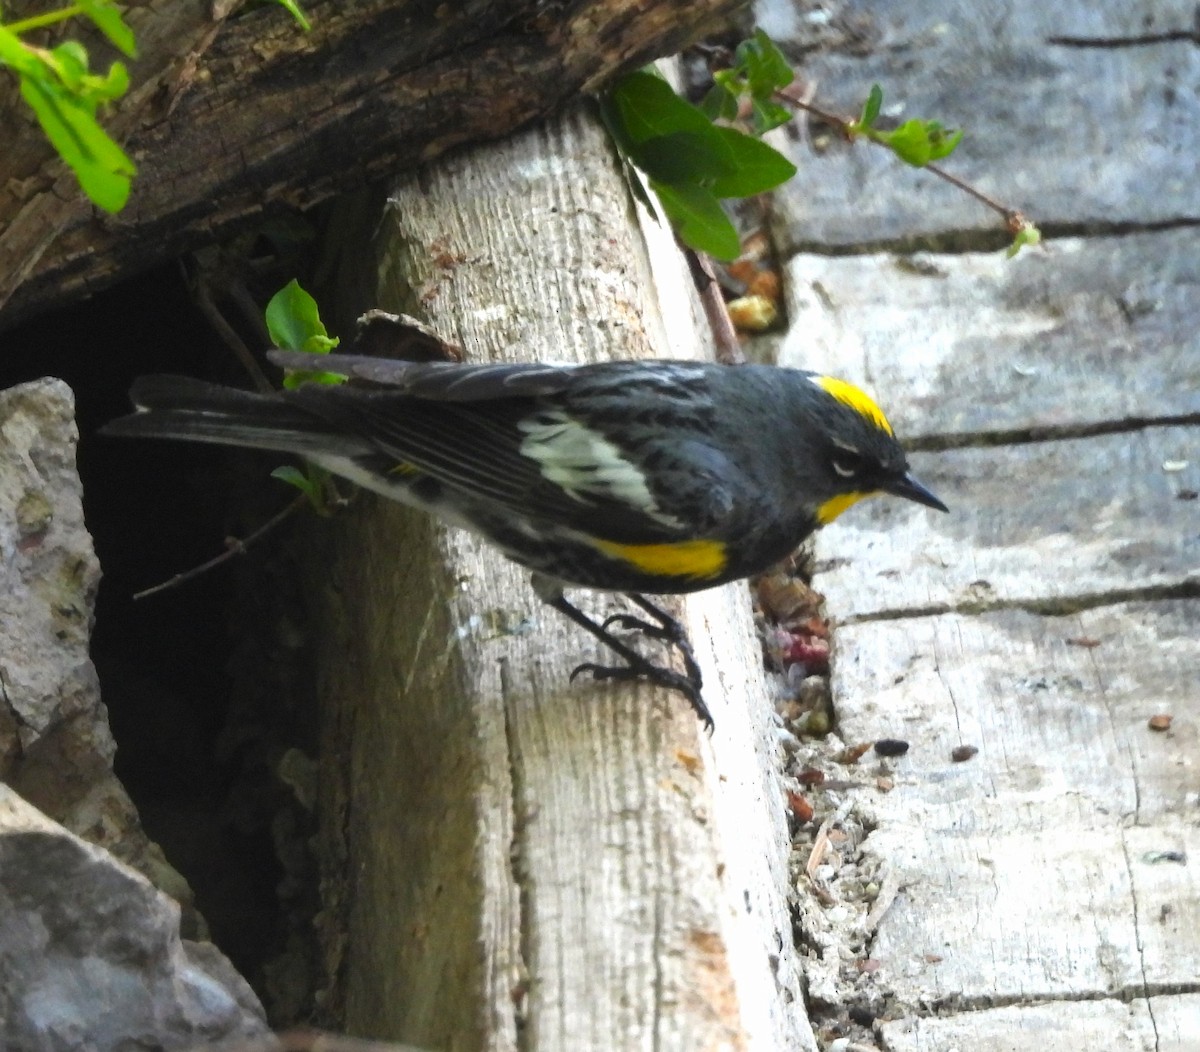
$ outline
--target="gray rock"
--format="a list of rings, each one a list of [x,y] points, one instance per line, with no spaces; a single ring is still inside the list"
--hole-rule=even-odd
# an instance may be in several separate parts
[[[262,1011],[252,990],[213,946],[180,940],[180,902],[190,904],[191,890],[144,834],[133,805],[110,769],[115,748],[88,648],[99,569],[83,519],[80,484],[74,465],[76,434],[72,393],[60,380],[45,379],[0,392],[0,780],[0,877],[0,1050],[15,1052],[174,1049],[204,1041],[266,1034]]]
[[[52,819],[140,870],[183,905],[191,932],[205,930],[191,908],[192,890],[144,833],[134,806],[111,770],[115,748],[88,647],[100,570],[84,521],[81,486],[75,467],[74,395],[64,382],[48,377],[0,392],[0,778]]]
[[[255,995],[216,948],[179,939],[179,906],[132,869],[49,820],[5,786],[0,786],[0,1046],[8,1052],[120,1052],[129,1050],[185,1048],[198,1042],[262,1036],[267,1032],[264,1017]]]

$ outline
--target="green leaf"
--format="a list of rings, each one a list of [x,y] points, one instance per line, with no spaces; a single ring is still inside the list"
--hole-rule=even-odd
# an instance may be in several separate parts
[[[608,95],[625,134],[631,143],[638,144],[650,139],[683,131],[689,131],[701,135],[711,133],[713,125],[702,111],[677,95],[667,82],[655,74],[640,70],[625,76]]]
[[[273,296],[265,310],[265,318],[270,336],[275,345],[281,349],[305,351],[318,354],[327,353],[339,343],[339,339],[330,337],[320,318],[317,304],[314,298],[293,279]]]
[[[116,61],[110,67],[108,75],[102,78],[92,76],[87,78],[92,89],[89,93],[94,100],[102,102],[111,101],[123,96],[128,89],[130,81],[128,71],[123,63]]]
[[[133,31],[124,23],[120,8],[110,0],[76,0],[84,15],[92,21],[112,44],[128,57],[132,58],[136,57],[136,45]]]
[[[271,471],[270,476],[294,487],[304,494],[315,511],[321,515],[329,515],[325,491],[328,473],[315,465],[306,464],[304,469],[291,465],[280,466]]]
[[[1023,247],[1033,247],[1041,242],[1041,231],[1034,225],[1025,221],[1017,231],[1012,242],[1006,251],[1006,257],[1011,259],[1017,255]]]
[[[295,0],[275,0],[286,9],[305,32],[310,31],[311,27],[310,23]]]
[[[912,119],[889,133],[875,133],[878,138],[889,146],[902,161],[916,167],[922,167],[933,161],[945,157],[956,148],[962,137],[962,131],[947,132],[937,121]]]
[[[731,151],[718,144],[719,150],[713,148],[713,134],[729,130],[710,127],[704,136],[689,131],[677,132],[651,139],[637,145],[633,157],[638,166],[650,177],[660,182],[704,185],[712,180],[736,174],[737,164]]]
[[[937,161],[949,155],[957,148],[963,137],[964,132],[960,130],[947,131],[934,122],[929,123],[936,127],[936,131],[931,131],[930,137],[931,145],[930,161]]]
[[[88,72],[89,58],[85,47],[79,41],[69,40],[50,50],[47,66],[52,69],[64,86],[71,91],[77,91],[80,84]]]
[[[624,77],[602,105],[602,114],[619,147],[628,159],[658,183],[696,185],[732,173],[736,165],[726,139],[699,109],[678,96],[664,80],[643,70]]]
[[[34,111],[45,134],[75,175],[87,196],[100,208],[115,213],[127,202],[132,176],[137,172],[133,163],[95,120],[92,107],[67,92],[54,80],[22,76],[21,95]]]
[[[868,98],[864,104],[858,124],[864,129],[871,128],[878,116],[882,107],[883,95],[880,85],[873,83]]]
[[[794,78],[794,71],[790,64],[767,34],[762,29],[756,29],[753,37],[741,43],[734,54],[737,68],[744,72],[751,94],[757,99],[767,99],[775,91],[791,83]]]
[[[709,119],[714,121],[719,119],[732,120],[736,118],[739,110],[737,95],[723,82],[714,78],[715,82],[701,103],[701,110]]]
[[[305,351],[317,355],[326,354],[339,344],[339,338],[329,336],[320,318],[318,306],[314,298],[293,279],[273,296],[265,310],[265,319],[271,339],[281,349]],[[341,384],[347,379],[343,374],[313,369],[288,371],[282,385],[287,389],[294,389],[306,383]]]
[[[318,514],[326,516],[332,513],[328,496],[332,491],[329,472],[314,464],[306,462],[303,468],[290,465],[281,466],[270,472],[271,476],[301,491]]]
[[[0,25],[0,64],[8,66],[22,76],[37,76],[44,66],[36,51],[28,47],[18,36]]]
[[[736,164],[730,174],[719,177],[706,187],[718,198],[748,197],[775,188],[794,176],[797,170],[794,164],[768,144],[734,129],[722,127],[716,130],[725,139]]]
[[[677,236],[690,247],[721,260],[732,260],[740,253],[740,242],[736,231],[714,194],[703,188],[690,185],[667,185],[651,181],[651,186],[657,195]]]
[[[301,469],[293,465],[287,465],[276,468],[270,472],[270,476],[295,487],[311,497],[315,492],[313,483]]]
[[[892,131],[880,135],[883,140],[903,162],[922,168],[930,159],[932,150],[925,122],[917,118],[904,123]]]
[[[785,107],[772,101],[755,99],[752,102],[752,114],[754,134],[760,136],[771,130],[788,122],[792,119],[792,113]]]
[[[286,373],[282,382],[283,387],[288,390],[293,390],[307,384],[313,383],[329,385],[338,385],[346,382],[348,378],[345,374],[336,373],[325,371],[303,370],[291,370]]]

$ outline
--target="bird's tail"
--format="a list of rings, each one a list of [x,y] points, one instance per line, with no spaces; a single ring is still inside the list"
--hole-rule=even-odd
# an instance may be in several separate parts
[[[338,433],[319,416],[287,398],[285,393],[265,394],[231,388],[181,376],[154,375],[137,378],[129,394],[137,412],[111,421],[100,429],[102,434],[135,437],[169,438],[312,455],[317,454],[361,454],[366,445],[353,437]]]

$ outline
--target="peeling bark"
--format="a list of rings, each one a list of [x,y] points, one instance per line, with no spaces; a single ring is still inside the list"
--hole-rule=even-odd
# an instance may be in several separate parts
[[[0,124],[7,140],[0,161],[0,325],[7,326],[65,297],[87,294],[147,266],[235,233],[284,210],[304,208],[389,174],[411,169],[461,144],[499,138],[621,72],[678,49],[715,19],[742,5],[743,0],[576,0],[569,2],[474,0],[453,4],[433,0],[319,0],[307,6],[314,30],[306,35],[280,9],[269,5],[229,18],[198,4],[141,3],[127,13],[141,52],[130,68],[134,87],[104,124],[140,167],[129,204],[118,217],[103,216],[89,205],[14,91],[0,98]],[[106,67],[110,50],[72,24],[64,33],[82,36],[97,57],[92,64]]]

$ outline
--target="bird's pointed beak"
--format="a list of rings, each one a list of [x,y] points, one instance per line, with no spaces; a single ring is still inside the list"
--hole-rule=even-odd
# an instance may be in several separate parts
[[[945,512],[949,511],[948,507],[910,473],[906,473],[883,487],[885,492]]]

